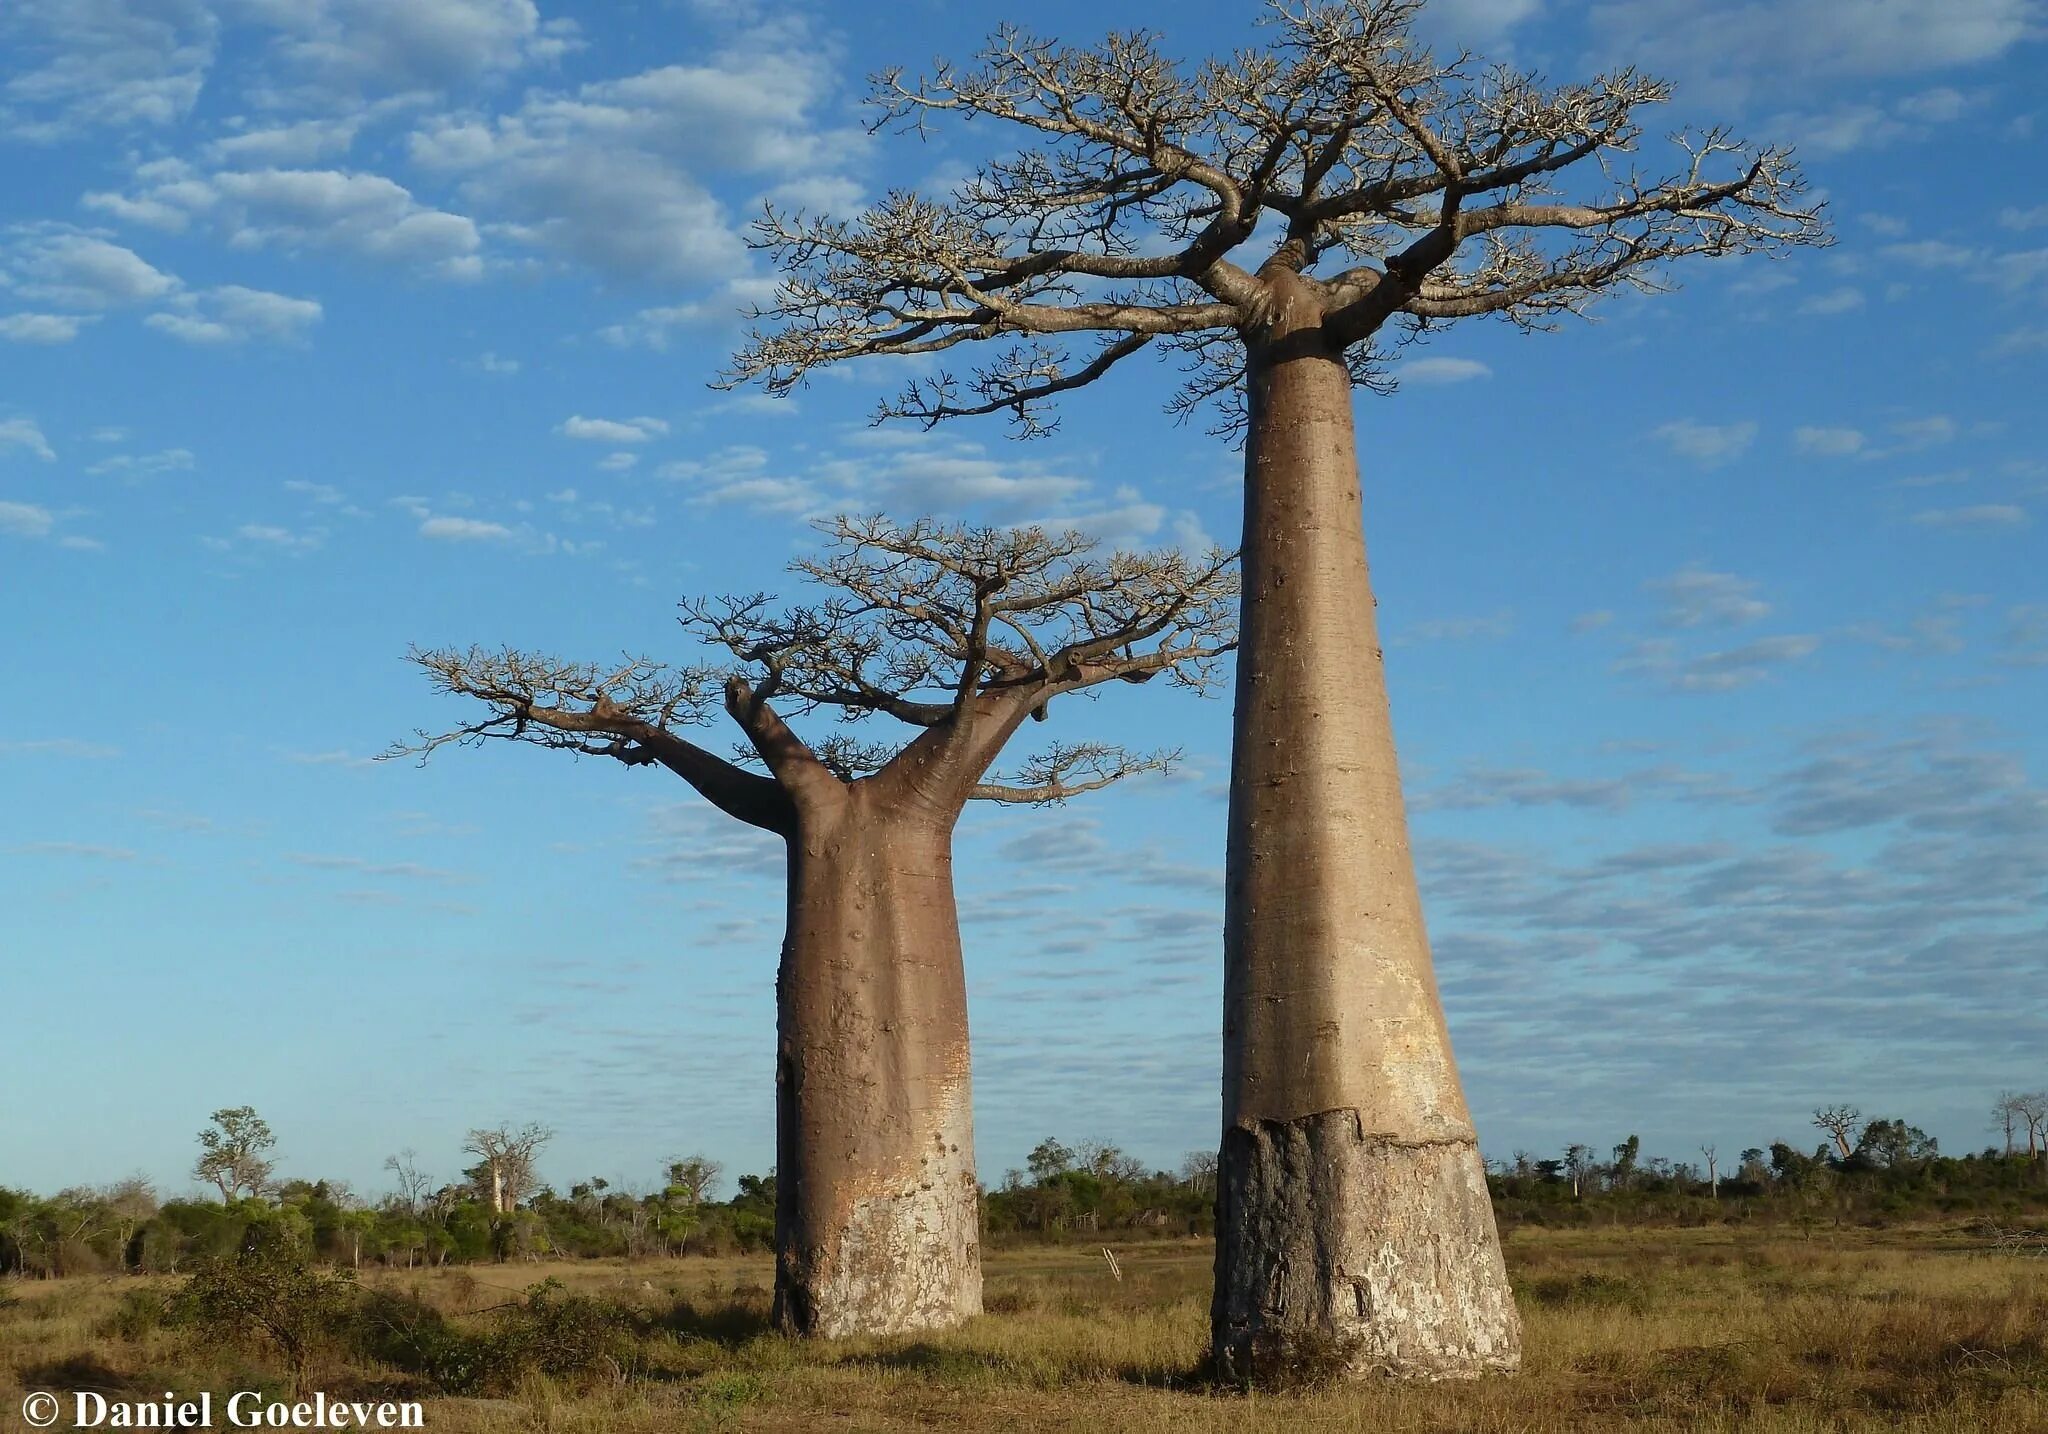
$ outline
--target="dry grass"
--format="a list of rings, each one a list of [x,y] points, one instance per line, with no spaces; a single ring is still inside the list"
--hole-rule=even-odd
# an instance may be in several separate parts
[[[531,1376],[500,1400],[436,1399],[405,1374],[339,1361],[317,1371],[311,1385],[336,1393],[427,1396],[426,1427],[441,1434],[520,1430],[616,1434],[684,1430],[938,1429],[1200,1431],[1430,1430],[1499,1434],[1576,1434],[1585,1430],[1806,1432],[1857,1429],[2018,1434],[2048,1432],[2048,1260],[1985,1255],[1960,1236],[1935,1233],[1790,1237],[1721,1231],[1516,1233],[1508,1244],[1526,1325],[1527,1367],[1522,1377],[1445,1387],[1357,1386],[1300,1396],[1241,1396],[1204,1389],[1195,1373],[1205,1340],[1210,1250],[1193,1244],[1124,1247],[1120,1284],[1094,1251],[997,1252],[988,1262],[988,1315],[959,1330],[929,1337],[804,1346],[765,1333],[769,1271],[765,1261],[515,1266],[367,1279],[372,1286],[410,1286],[460,1323],[548,1275],[639,1315],[629,1359],[595,1378],[565,1384]],[[120,1314],[138,1281],[82,1280],[0,1288],[0,1410],[12,1410],[27,1389],[89,1387],[136,1396],[282,1386],[277,1368]]]

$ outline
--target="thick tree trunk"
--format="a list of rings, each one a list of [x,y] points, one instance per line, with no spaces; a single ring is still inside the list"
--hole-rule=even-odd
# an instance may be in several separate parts
[[[1314,316],[1293,317],[1283,288],[1277,323],[1251,350],[1241,626],[1229,830],[1223,1104],[1213,1334],[1218,1369],[1229,1378],[1257,1381],[1309,1366],[1422,1378],[1466,1377],[1518,1367],[1520,1335],[1479,1154],[1456,1072],[1434,979],[1408,840],[1363,538],[1349,377]]]
[[[790,845],[789,917],[778,987],[777,1325],[789,1332],[830,1337],[944,1328],[981,1311],[978,1186],[974,1161],[965,984],[951,872],[951,818],[903,801],[889,803],[868,783],[855,783],[839,799],[802,810]]]

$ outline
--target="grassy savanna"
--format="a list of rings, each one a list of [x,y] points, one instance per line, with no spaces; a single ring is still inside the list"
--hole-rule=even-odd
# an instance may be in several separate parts
[[[1120,1282],[1094,1246],[993,1252],[988,1263],[988,1313],[957,1330],[921,1337],[803,1343],[767,1331],[771,1270],[765,1258],[504,1265],[477,1269],[366,1274],[342,1301],[358,1312],[313,1340],[299,1389],[427,1400],[426,1427],[447,1434],[489,1430],[863,1429],[1462,1430],[1523,1434],[1589,1430],[1965,1430],[1992,1433],[2048,1430],[2048,1260],[2001,1252],[1964,1229],[1797,1234],[1720,1230],[1513,1231],[1507,1247],[1527,1336],[1526,1373],[1465,1385],[1366,1384],[1249,1397],[1208,1387],[1198,1372],[1207,1336],[1211,1248],[1206,1242],[1136,1244],[1119,1249]],[[91,1388],[125,1399],[291,1387],[292,1372],[273,1341],[159,1318],[182,1280],[88,1277],[0,1286],[0,1407],[14,1409],[27,1390]],[[525,1357],[486,1367],[377,1358],[399,1324],[483,1337],[523,1320]],[[554,1313],[536,1321],[531,1286],[559,1281],[537,1304]],[[361,1329],[363,1306],[376,1306],[381,1333]]]

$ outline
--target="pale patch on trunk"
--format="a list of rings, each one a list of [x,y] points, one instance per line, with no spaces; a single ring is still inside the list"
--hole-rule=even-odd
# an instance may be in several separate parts
[[[935,1120],[936,1133],[916,1172],[852,1200],[833,1254],[813,1260],[808,1294],[813,1320],[809,1333],[828,1337],[949,1328],[981,1310],[982,1283],[978,1244],[978,1181],[972,1158],[971,1113],[962,1081],[962,1099]]]
[[[1518,1328],[1484,1180],[1471,1143],[1406,1143],[1365,1130],[1355,1111],[1339,1109],[1288,1122],[1261,1121],[1226,1132],[1219,1206],[1215,1321],[1219,1370],[1226,1378],[1259,1382],[1308,1366],[1329,1365],[1346,1374],[1442,1379],[1512,1371],[1519,1363]]]
[[[777,1323],[790,1332],[834,1337],[945,1328],[980,1312],[979,1189],[974,1166],[965,985],[952,887],[949,820],[879,809],[871,791],[856,786],[826,812],[805,811],[791,846],[790,923],[779,981]]]
[[[1241,1377],[1257,1377],[1256,1352],[1325,1341],[1349,1370],[1444,1378],[1516,1367],[1519,1336],[1476,1145],[1442,1016],[1410,850],[1363,537],[1350,379],[1336,350],[1321,340],[1313,303],[1294,304],[1281,275],[1269,338],[1251,348],[1241,624],[1225,915],[1224,1112],[1213,1338],[1218,1361]]]

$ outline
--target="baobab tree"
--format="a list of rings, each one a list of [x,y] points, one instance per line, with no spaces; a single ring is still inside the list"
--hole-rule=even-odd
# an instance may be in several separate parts
[[[193,1176],[215,1184],[225,1202],[231,1203],[242,1194],[253,1196],[260,1192],[272,1173],[274,1163],[265,1156],[277,1144],[269,1125],[249,1106],[216,1110],[210,1118],[213,1125],[197,1134],[202,1152],[193,1169]]]
[[[1594,1153],[1590,1146],[1575,1143],[1567,1147],[1565,1154],[1565,1167],[1575,1199],[1582,1196],[1584,1183],[1595,1171]]]
[[[2027,1139],[2027,1151],[2030,1158],[2048,1158],[2048,1092],[2037,1091],[2020,1093],[2011,1097],[2011,1107],[2013,1112],[2025,1126]]]
[[[828,525],[825,552],[790,565],[831,595],[787,608],[760,594],[683,603],[682,624],[724,660],[676,669],[635,657],[616,664],[569,664],[512,651],[415,651],[437,688],[483,702],[481,719],[401,749],[425,755],[443,744],[501,738],[670,770],[727,815],[785,839],[789,920],[778,973],[776,1322],[789,1332],[833,1336],[944,1327],[980,1311],[979,1192],[973,1152],[965,984],[951,867],[952,832],[968,800],[1053,804],[1171,761],[1099,743],[1057,743],[996,776],[990,771],[1018,729],[1060,697],[1119,681],[1207,688],[1231,643],[1235,560],[1223,552],[1098,555],[1082,534],[840,517]],[[681,734],[720,706],[745,736],[744,765],[718,756]],[[786,719],[825,714],[853,722],[806,741]],[[914,734],[900,746],[862,735],[864,719],[893,720]]]
[[[397,1179],[397,1198],[403,1205],[408,1215],[418,1216],[433,1186],[432,1177],[418,1168],[416,1151],[409,1147],[396,1154],[387,1156],[383,1168],[394,1173]]]
[[[516,1130],[507,1126],[469,1131],[463,1151],[478,1156],[481,1163],[471,1171],[495,1216],[510,1213],[536,1182],[535,1166],[539,1152],[552,1138],[552,1131],[542,1124],[530,1123]]]
[[[878,126],[981,120],[1021,139],[943,197],[898,190],[850,219],[768,211],[754,237],[777,261],[780,285],[724,379],[786,393],[823,366],[868,356],[915,355],[930,365],[877,415],[923,423],[999,413],[1027,437],[1052,428],[1051,403],[1147,351],[1181,360],[1188,379],[1170,407],[1184,414],[1213,402],[1244,442],[1243,579],[1225,912],[1224,1094],[1213,1337],[1221,1372],[1248,1377],[1297,1338],[1346,1346],[1350,1370],[1439,1378],[1515,1367],[1520,1344],[1477,1144],[1448,1043],[1410,854],[1363,540],[1351,389],[1385,386],[1388,349],[1455,319],[1488,316],[1539,329],[1616,289],[1654,290],[1673,262],[1822,243],[1827,233],[1788,150],[1747,146],[1721,130],[1679,135],[1668,167],[1637,162],[1642,112],[1668,99],[1668,86],[1628,69],[1563,87],[1505,67],[1435,57],[1412,36],[1418,0],[1270,0],[1265,48],[1184,67],[1143,32],[1076,47],[999,29],[974,66],[877,77]],[[944,364],[966,345],[985,356],[963,373]]]
[[[2019,1117],[2017,1106],[2018,1095],[2010,1090],[2002,1090],[1997,1097],[1992,1108],[1992,1128],[1998,1129],[2002,1128],[2004,1140],[2004,1153],[2008,1158],[2015,1153],[2015,1132]]]
[[[1845,1105],[1835,1105],[1815,1109],[1811,1123],[1830,1135],[1841,1160],[1847,1161],[1854,1152],[1852,1137],[1860,1128],[1861,1114],[1857,1107]]]

